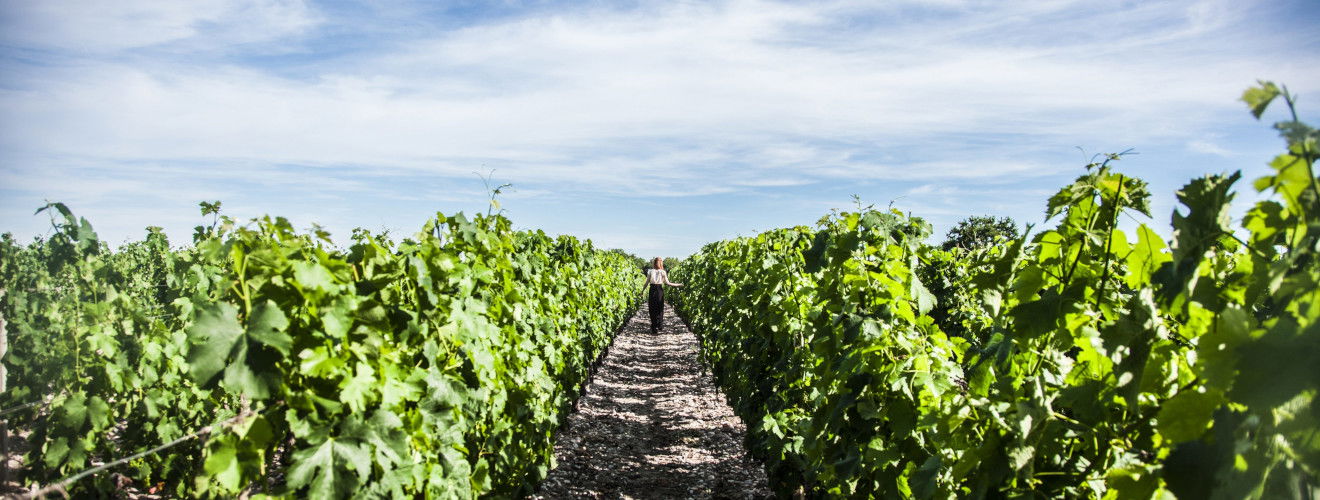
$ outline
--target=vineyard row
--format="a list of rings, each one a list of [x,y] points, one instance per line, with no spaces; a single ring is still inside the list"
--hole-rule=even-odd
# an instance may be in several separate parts
[[[126,488],[189,497],[232,497],[239,494],[329,498],[516,496],[533,490],[551,466],[553,437],[599,355],[639,303],[639,260],[617,251],[602,251],[574,238],[512,229],[502,216],[436,216],[414,236],[397,242],[359,230],[346,250],[333,249],[317,230],[301,234],[281,218],[264,218],[242,225],[218,213],[219,204],[202,204],[212,223],[197,228],[193,246],[175,250],[155,228],[145,240],[110,251],[89,225],[60,204],[50,204],[54,234],[24,246],[6,236],[0,243],[0,313],[7,322],[9,387],[0,400],[11,428],[29,431],[25,484],[62,486],[75,494],[108,493]],[[78,481],[94,464],[133,458],[103,473]]]
[[[1167,242],[1144,223],[1131,235],[1118,228],[1122,216],[1150,215],[1146,183],[1115,171],[1111,154],[1046,202],[1048,230],[979,247],[943,250],[925,245],[930,225],[896,211],[843,212],[824,218],[816,228],[798,227],[709,244],[673,272],[687,286],[674,295],[678,310],[702,340],[703,352],[736,411],[748,423],[751,451],[765,461],[773,487],[782,495],[870,498],[1210,498],[1313,498],[1320,485],[1320,215],[1320,182],[1314,171],[1319,133],[1295,119],[1275,125],[1289,145],[1253,187],[1274,197],[1254,205],[1237,228],[1231,223],[1232,188],[1240,174],[1206,176],[1192,181],[1176,194],[1183,207],[1172,215],[1172,240]],[[1256,117],[1279,97],[1292,109],[1292,97],[1271,83],[1243,95]]]

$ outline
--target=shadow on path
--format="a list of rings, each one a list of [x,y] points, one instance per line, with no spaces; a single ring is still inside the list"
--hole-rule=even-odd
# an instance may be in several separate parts
[[[554,454],[558,465],[543,483],[536,499],[585,498],[762,498],[771,496],[762,466],[747,456],[742,444],[745,428],[708,377],[700,377],[696,338],[666,306],[664,332],[652,336],[645,307],[639,310],[620,333],[565,429],[557,437]]]

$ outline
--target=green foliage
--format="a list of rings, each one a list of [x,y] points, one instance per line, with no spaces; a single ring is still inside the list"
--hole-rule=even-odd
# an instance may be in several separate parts
[[[0,243],[0,287],[7,291],[0,299],[0,309],[8,323],[11,348],[4,361],[10,369],[11,389],[0,396],[4,408],[38,402],[28,410],[12,414],[11,426],[32,430],[26,478],[40,484],[88,468],[92,461],[123,456],[179,437],[228,415],[221,407],[228,401],[211,396],[190,381],[182,297],[205,294],[205,283],[184,271],[192,253],[172,250],[160,229],[149,230],[144,240],[127,244],[113,253],[101,242],[85,219],[77,219],[63,204],[53,203],[42,208],[61,215],[52,219],[53,235],[22,246],[6,235]],[[194,464],[174,457],[150,456],[129,465],[144,482],[174,482],[193,472]],[[197,454],[197,446],[186,444],[177,452]],[[92,487],[110,488],[109,481],[101,477]]]
[[[1307,498],[1316,494],[1320,469],[1320,325],[1320,181],[1314,174],[1316,132],[1295,119],[1275,125],[1289,145],[1254,186],[1277,197],[1256,204],[1236,231],[1228,214],[1238,173],[1197,178],[1179,191],[1170,243],[1142,223],[1131,237],[1118,227],[1121,216],[1149,213],[1149,194],[1144,181],[1113,171],[1111,154],[1049,199],[1045,214],[1055,225],[1033,236],[972,248],[933,249],[920,244],[919,222],[880,212],[845,213],[823,220],[818,229],[793,228],[707,245],[674,274],[688,285],[674,294],[680,312],[702,338],[703,355],[749,428],[752,451],[766,460],[774,487],[783,495],[802,488],[811,497],[876,497]],[[1256,117],[1280,96],[1292,111],[1293,97],[1271,83],[1243,96]]]
[[[1046,202],[1047,228],[1033,236],[997,237],[992,243],[933,248],[923,243],[931,228],[920,219],[863,208],[826,217],[814,228],[798,227],[707,245],[696,256],[666,262],[674,280],[687,284],[669,295],[701,340],[703,358],[749,428],[748,442],[780,493],[830,497],[1309,498],[1320,485],[1320,182],[1314,170],[1320,133],[1298,120],[1287,88],[1265,82],[1242,96],[1256,118],[1282,97],[1292,118],[1275,124],[1287,148],[1252,185],[1272,198],[1256,203],[1235,228],[1229,210],[1240,173],[1196,178],[1180,190],[1169,242],[1144,223],[1131,234],[1119,229],[1122,216],[1150,215],[1147,184],[1112,167],[1121,155],[1108,155]],[[237,224],[214,202],[200,205],[211,224],[196,228],[192,247],[173,249],[158,228],[113,252],[62,203],[46,204],[54,231],[29,245],[0,236],[0,310],[8,324],[11,389],[0,396],[0,408],[31,408],[6,415],[14,426],[31,430],[26,480],[42,484],[246,414],[206,437],[133,462],[117,471],[145,484],[167,483],[178,496],[234,497],[253,489],[287,497],[511,497],[527,493],[548,470],[554,431],[610,336],[638,304],[639,258],[568,238],[513,230],[503,216],[437,216],[403,242],[357,230],[348,250],[330,248],[320,227],[301,234],[280,217]],[[75,486],[75,494],[109,493],[115,488],[104,475]]]
[[[971,250],[989,246],[1000,240],[1010,240],[1018,237],[1018,229],[1015,222],[1010,217],[972,216],[957,222],[959,223],[948,231],[945,242],[941,246],[944,251],[958,248]]]
[[[917,420],[889,418],[904,413],[912,418],[932,392],[948,392],[956,386],[959,367],[951,361],[956,349],[925,315],[933,305],[933,298],[912,272],[930,226],[896,212],[840,213],[822,220],[817,230],[803,227],[767,232],[757,236],[708,245],[675,273],[688,284],[676,294],[675,304],[702,338],[703,348],[718,382],[725,387],[737,412],[749,423],[751,449],[765,460],[773,485],[783,493],[804,485],[816,493],[881,497],[912,494],[902,469],[893,468],[902,457],[911,457],[926,467],[914,469],[925,478],[939,467],[924,448]],[[924,492],[934,483],[927,480],[915,486]],[[886,440],[891,433],[905,437]]]
[[[299,234],[282,218],[264,217],[244,226],[221,214],[218,202],[201,204],[213,223],[197,227],[193,247],[173,250],[158,229],[112,253],[64,205],[54,204],[54,236],[23,246],[6,236],[0,243],[0,286],[9,291],[0,299],[13,347],[6,358],[16,389],[4,393],[4,408],[53,394],[46,409],[26,413],[13,424],[33,430],[27,482],[45,484],[103,461],[151,448],[251,409],[254,415],[210,436],[134,462],[122,472],[143,484],[165,483],[181,496],[231,497],[253,484],[273,494],[301,497],[436,497],[515,496],[529,491],[548,471],[554,434],[595,359],[638,303],[635,258],[568,237],[551,238],[541,232],[515,232],[502,216],[436,216],[415,236],[398,244],[359,230],[347,251],[329,248],[319,227]],[[76,491],[111,491],[115,486],[102,478],[76,485]],[[267,484],[272,471],[285,469],[284,484]],[[282,446],[286,463],[273,461]]]

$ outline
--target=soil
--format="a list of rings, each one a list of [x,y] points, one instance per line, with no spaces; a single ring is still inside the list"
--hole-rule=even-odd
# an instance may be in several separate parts
[[[533,499],[586,498],[772,498],[762,466],[747,455],[743,443],[745,428],[707,374],[700,369],[697,340],[667,305],[662,333],[651,335],[649,320],[644,307],[634,315],[617,337],[564,429],[560,431],[555,447],[556,467],[550,473]]]
[[[6,454],[0,457],[0,466],[5,467],[1,474],[3,481],[0,485],[0,498],[27,492],[21,485],[21,474],[24,467],[23,455],[29,451],[30,447],[27,439],[30,432],[15,432],[13,428],[6,428],[4,437],[6,441]]]

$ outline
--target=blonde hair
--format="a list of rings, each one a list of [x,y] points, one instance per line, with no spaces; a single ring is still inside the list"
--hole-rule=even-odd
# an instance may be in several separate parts
[[[652,260],[654,268],[663,270],[664,268],[663,263],[663,259],[660,257],[656,257]]]

